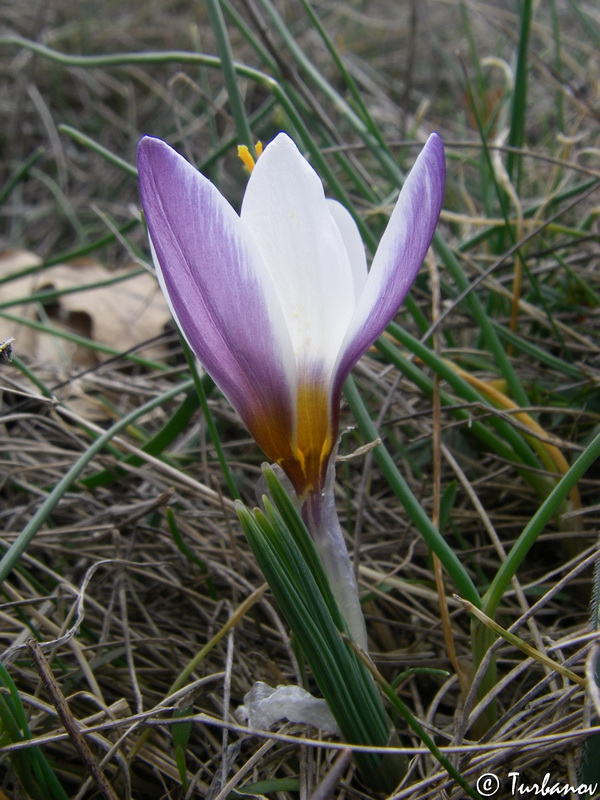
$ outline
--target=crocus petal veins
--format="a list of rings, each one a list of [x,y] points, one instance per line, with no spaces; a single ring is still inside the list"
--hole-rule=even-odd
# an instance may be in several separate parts
[[[341,389],[349,371],[395,315],[417,273],[435,230],[444,193],[445,163],[442,142],[435,133],[429,138],[406,182],[369,273],[358,228],[347,211],[325,197],[321,181],[289,137],[281,133],[263,150],[258,142],[256,163],[246,146],[238,154],[251,173],[240,217],[207,179],[164,142],[145,136],[138,146],[140,192],[160,284],[176,320],[194,352],[232,404],[265,454],[284,469],[301,500],[323,489],[330,459],[336,443]]]

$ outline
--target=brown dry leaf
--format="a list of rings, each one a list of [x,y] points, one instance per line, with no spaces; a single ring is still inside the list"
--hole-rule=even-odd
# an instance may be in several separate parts
[[[170,313],[155,279],[149,273],[142,273],[121,282],[94,288],[85,287],[131,271],[137,267],[132,265],[113,272],[94,259],[81,259],[70,263],[58,265],[3,283],[0,287],[0,301],[20,300],[48,290],[65,290],[80,286],[82,290],[60,296],[57,302],[36,303],[27,302],[6,308],[6,312],[24,319],[46,322],[52,327],[71,332],[124,352],[161,334],[171,317]],[[14,351],[37,363],[56,364],[64,368],[71,366],[91,366],[99,360],[97,352],[85,346],[35,330],[25,325],[4,321],[0,331],[0,338],[15,337]],[[42,263],[36,255],[27,251],[13,250],[0,253],[0,279]]]

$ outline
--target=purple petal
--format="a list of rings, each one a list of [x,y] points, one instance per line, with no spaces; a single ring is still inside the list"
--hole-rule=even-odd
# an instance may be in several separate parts
[[[445,161],[443,144],[438,134],[431,134],[404,184],[393,212],[378,248],[364,288],[349,326],[336,367],[333,396],[337,396],[345,379],[360,357],[380,335],[395,315],[409,290],[425,257],[436,227],[443,200],[445,183]]]
[[[295,414],[295,368],[290,340],[275,290],[254,243],[245,236],[238,216],[214,186],[182,157],[161,140],[144,136],[138,148],[140,192],[160,280],[172,311],[195,354],[238,412],[265,453],[276,460],[287,450],[293,433]]]

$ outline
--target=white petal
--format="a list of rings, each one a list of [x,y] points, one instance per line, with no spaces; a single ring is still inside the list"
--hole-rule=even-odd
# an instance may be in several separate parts
[[[364,244],[357,226],[352,216],[346,208],[336,200],[327,199],[329,209],[341,233],[351,266],[354,287],[355,303],[357,303],[367,279],[368,271]]]
[[[338,226],[331,213],[319,178],[288,136],[280,133],[267,147],[258,160],[249,180],[241,211],[241,219],[245,229],[251,233],[272,277],[287,321],[294,350],[298,356],[300,370],[319,364],[327,375],[332,369],[338,354],[340,345],[355,307],[353,269]]]

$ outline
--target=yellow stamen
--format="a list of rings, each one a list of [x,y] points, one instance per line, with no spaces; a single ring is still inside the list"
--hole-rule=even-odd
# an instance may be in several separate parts
[[[255,165],[255,160],[246,145],[238,145],[238,156],[249,171],[251,173]],[[262,144],[259,140],[255,146],[256,157],[258,158],[262,153]]]

